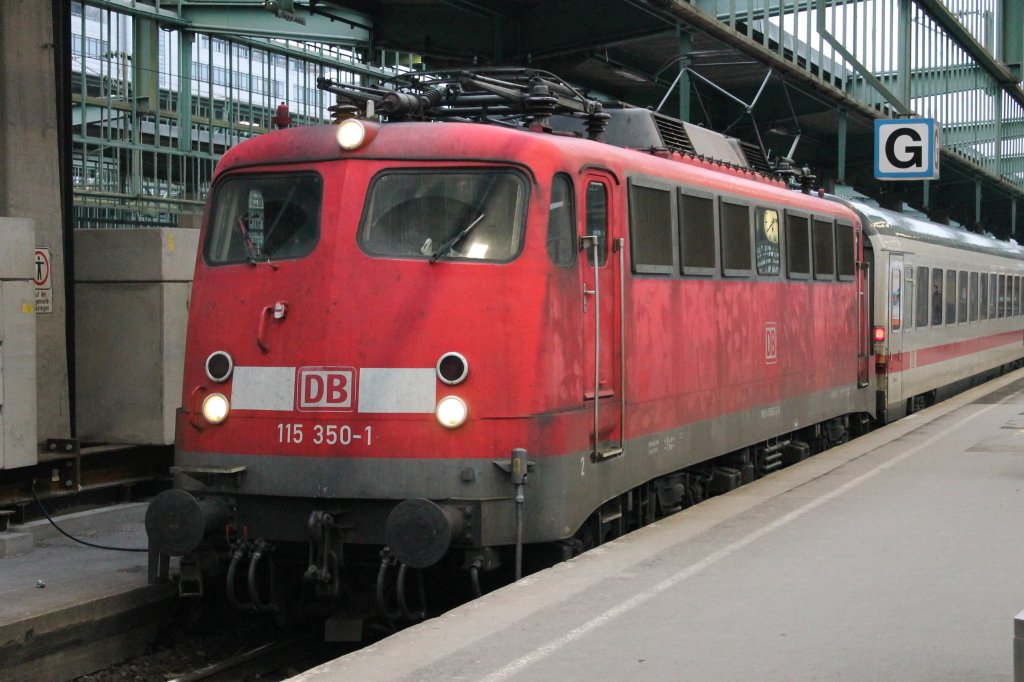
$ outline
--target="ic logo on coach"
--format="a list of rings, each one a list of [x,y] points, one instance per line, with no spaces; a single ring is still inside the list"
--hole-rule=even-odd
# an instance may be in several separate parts
[[[355,369],[350,367],[303,367],[298,370],[297,382],[299,394],[298,407],[299,411],[352,411],[353,397],[355,391]]]

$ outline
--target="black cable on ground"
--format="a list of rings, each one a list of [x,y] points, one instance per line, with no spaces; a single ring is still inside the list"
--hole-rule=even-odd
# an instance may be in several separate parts
[[[60,527],[49,514],[43,505],[35,490],[35,481],[33,480],[31,487],[31,492],[34,499],[42,512],[46,518],[55,529],[63,535],[73,541],[86,546],[99,549],[111,551],[140,552],[149,552],[148,548],[141,549],[137,548],[128,548],[107,546],[89,542],[75,537],[71,535]]]

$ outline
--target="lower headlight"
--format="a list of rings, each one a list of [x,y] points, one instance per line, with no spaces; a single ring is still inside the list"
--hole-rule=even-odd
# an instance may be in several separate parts
[[[203,401],[202,406],[202,413],[205,419],[212,424],[219,424],[228,416],[230,409],[228,400],[223,394],[217,393],[208,395]]]
[[[441,425],[448,428],[456,428],[462,425],[466,420],[468,413],[468,408],[465,402],[460,398],[456,396],[448,396],[443,398],[438,402],[436,410],[436,418]]]

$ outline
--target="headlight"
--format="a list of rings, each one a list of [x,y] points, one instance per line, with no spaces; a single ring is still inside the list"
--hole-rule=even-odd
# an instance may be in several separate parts
[[[359,147],[364,141],[366,137],[366,128],[358,119],[347,119],[340,124],[338,128],[337,135],[338,144],[342,149],[349,150],[353,150]]]
[[[460,398],[456,396],[448,396],[441,399],[437,405],[436,412],[436,418],[441,425],[448,428],[456,428],[462,425],[466,420],[468,413],[468,408],[465,402]]]
[[[466,379],[469,370],[467,361],[460,353],[452,352],[448,352],[441,356],[436,365],[436,372],[439,380],[448,385],[455,385],[460,383]]]
[[[208,395],[203,401],[202,406],[202,413],[205,419],[212,424],[218,424],[224,421],[230,411],[228,399],[222,394],[218,393]]]
[[[208,356],[205,364],[206,374],[212,381],[220,383],[226,381],[231,375],[233,368],[233,359],[226,351],[215,351]]]

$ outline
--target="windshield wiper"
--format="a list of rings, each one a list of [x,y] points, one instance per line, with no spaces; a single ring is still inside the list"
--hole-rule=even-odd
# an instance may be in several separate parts
[[[459,242],[468,235],[471,230],[485,217],[486,213],[481,213],[478,217],[454,236],[439,247],[430,257],[429,263],[433,264],[455,246]]]
[[[243,238],[243,243],[247,253],[246,259],[250,266],[255,266],[259,261],[258,249],[250,236],[247,228],[245,224],[245,217],[243,216],[238,219],[238,228]],[[271,262],[269,256],[266,256],[262,259],[275,270],[278,267]]]

